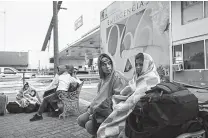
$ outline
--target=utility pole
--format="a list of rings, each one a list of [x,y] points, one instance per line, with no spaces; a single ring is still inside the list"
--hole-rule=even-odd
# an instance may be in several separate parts
[[[57,17],[58,10],[58,6],[57,1],[53,1],[53,25],[54,29],[53,27],[54,39],[54,74],[58,73],[57,72],[57,68],[59,65],[59,55],[58,40],[58,15]]]
[[[53,31],[53,17],[52,17],[48,30],[46,35],[45,38],[41,51],[45,51],[45,50],[47,46],[49,40],[50,42],[49,38],[50,40],[52,29]],[[60,9],[62,9],[66,10],[68,8],[61,8],[62,1],[59,1],[58,4],[58,11],[57,11],[58,13]]]

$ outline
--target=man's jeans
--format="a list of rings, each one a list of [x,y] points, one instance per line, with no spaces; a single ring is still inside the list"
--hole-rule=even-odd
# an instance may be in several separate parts
[[[57,92],[54,93],[49,95],[45,97],[44,97],[43,101],[40,106],[38,112],[39,115],[43,115],[42,114],[46,108],[48,103],[52,104],[51,105],[54,109],[54,110],[58,109],[58,107],[57,102],[61,100],[58,98],[58,96]]]

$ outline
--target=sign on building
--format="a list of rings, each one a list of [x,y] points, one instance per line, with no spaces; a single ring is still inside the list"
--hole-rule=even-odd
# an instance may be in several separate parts
[[[150,54],[154,60],[157,67],[163,68],[169,70],[169,34],[168,30],[169,18],[169,1],[160,2],[136,1],[116,1],[106,8],[100,13],[100,38],[102,53],[107,53],[115,61],[115,65],[116,69],[122,72],[126,77],[131,79],[133,75],[134,71],[134,56],[140,52],[144,52]]]
[[[74,25],[75,29],[75,31],[83,25],[83,16],[82,15],[75,21]]]

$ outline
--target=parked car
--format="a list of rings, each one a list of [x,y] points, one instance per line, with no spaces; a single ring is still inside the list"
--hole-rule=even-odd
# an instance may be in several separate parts
[[[19,71],[12,67],[0,67],[0,81],[8,81],[21,80],[23,77],[23,72],[19,72]],[[31,72],[25,72],[24,74],[24,78],[27,79],[36,77],[36,74]]]
[[[14,68],[10,67],[0,67],[0,81],[11,81],[20,80],[24,77],[21,76],[24,76],[20,73],[19,72],[19,71]]]

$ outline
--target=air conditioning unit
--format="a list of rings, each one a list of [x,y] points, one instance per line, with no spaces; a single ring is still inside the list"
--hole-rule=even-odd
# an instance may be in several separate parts
[[[176,71],[174,72],[179,71],[180,71],[184,70],[183,65],[182,63],[177,63],[179,64],[174,64],[172,65],[173,69],[173,71]]]

